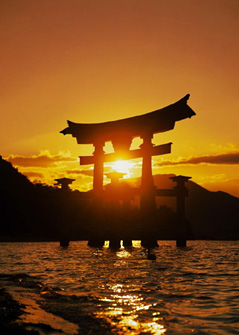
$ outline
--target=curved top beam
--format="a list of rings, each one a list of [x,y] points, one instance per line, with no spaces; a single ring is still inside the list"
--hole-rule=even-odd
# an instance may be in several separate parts
[[[67,178],[63,177],[65,178],[55,179],[53,180],[57,181],[59,184],[62,183],[71,184],[74,180],[75,182],[75,179]]]
[[[188,93],[185,97],[175,103],[161,109],[145,114],[123,119],[108,122],[87,124],[88,123],[75,123],[68,120],[68,127],[61,131],[65,135],[70,134],[77,139],[78,144],[94,144],[99,142],[103,143],[108,141],[119,142],[130,140],[135,137],[143,137],[166,131],[173,129],[176,121],[192,117],[195,113],[187,104],[190,95]]]

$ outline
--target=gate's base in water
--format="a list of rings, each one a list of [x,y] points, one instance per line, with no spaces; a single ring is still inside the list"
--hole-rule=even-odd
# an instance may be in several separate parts
[[[69,239],[65,238],[62,238],[60,241],[60,246],[63,247],[68,247],[70,242]]]

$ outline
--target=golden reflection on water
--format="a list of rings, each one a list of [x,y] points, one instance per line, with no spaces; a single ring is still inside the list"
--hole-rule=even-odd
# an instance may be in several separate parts
[[[141,246],[141,241],[139,240],[132,240],[132,247],[136,248],[140,248]],[[106,240],[104,243],[104,248],[109,248],[109,240]],[[121,248],[124,248],[123,244],[123,240],[121,240],[120,243]]]
[[[107,241],[104,241],[104,248],[109,248],[109,240],[105,240]]]
[[[96,313],[97,317],[105,318],[111,325],[112,327],[117,329],[118,334],[127,334],[138,335],[142,333],[148,333],[158,335],[162,334],[166,332],[166,328],[161,324],[162,318],[158,317],[161,313],[152,313],[149,322],[138,322],[138,311],[145,310],[149,310],[152,304],[146,304],[143,298],[138,295],[126,294],[120,294],[124,290],[123,285],[119,284],[110,286],[112,293],[109,298],[106,297],[101,299],[102,302],[111,302],[111,306],[109,306],[103,310]]]
[[[158,335],[165,334],[166,329],[162,323],[163,318],[160,316],[160,312],[155,312],[150,313],[150,308],[156,305],[145,302],[143,297],[137,294],[133,294],[127,293],[127,285],[117,284],[108,284],[107,288],[113,292],[99,300],[102,301],[102,311],[96,312],[96,316],[107,320],[113,328],[117,329],[117,334],[125,334],[138,335],[144,333]],[[115,262],[115,266],[123,264],[121,263],[132,255],[125,249],[121,242],[121,249],[116,252],[118,260]],[[145,316],[145,322],[139,321],[139,314],[143,311],[147,311],[147,316]],[[133,241],[133,247],[140,247],[140,241]],[[106,240],[105,247],[110,247]],[[106,306],[103,304],[106,303]]]

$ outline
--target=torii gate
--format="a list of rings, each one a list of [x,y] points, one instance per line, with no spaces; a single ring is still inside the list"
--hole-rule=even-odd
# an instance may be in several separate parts
[[[142,211],[147,211],[152,210],[156,207],[155,198],[155,191],[152,173],[152,156],[163,155],[171,152],[171,143],[154,146],[152,142],[153,135],[159,133],[168,131],[173,129],[176,122],[194,116],[195,112],[187,105],[187,101],[190,95],[188,94],[184,97],[175,103],[163,108],[146,114],[118,120],[101,123],[93,123],[91,124],[68,122],[68,127],[61,131],[64,135],[69,134],[76,138],[78,144],[93,144],[95,148],[93,156],[80,156],[80,165],[94,164],[93,185],[93,192],[96,197],[100,196],[103,190],[103,176],[104,162],[111,162],[120,159],[130,159],[142,157],[142,171],[141,194],[141,201],[140,206]],[[138,150],[130,150],[130,146],[133,138],[139,137],[144,141]],[[105,154],[103,149],[106,142],[112,142],[115,152],[110,154]]]

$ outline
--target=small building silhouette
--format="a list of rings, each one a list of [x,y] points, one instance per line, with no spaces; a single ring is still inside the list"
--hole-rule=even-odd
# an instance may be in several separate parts
[[[54,180],[58,183],[54,184],[57,186],[60,185],[62,190],[65,191],[70,191],[70,189],[69,185],[72,184],[73,181],[74,183],[75,179],[67,178],[59,178],[61,179],[56,179]]]

